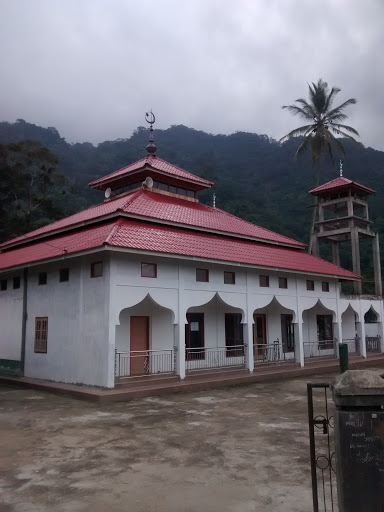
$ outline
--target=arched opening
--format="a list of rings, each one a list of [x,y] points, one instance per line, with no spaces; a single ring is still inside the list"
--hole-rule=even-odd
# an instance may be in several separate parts
[[[350,304],[349,304],[348,308],[343,312],[341,316],[342,324],[342,335],[343,337],[342,342],[348,345],[348,352],[351,354],[356,354],[356,355],[361,353],[361,342],[359,334],[358,336],[359,326],[359,317]]]
[[[335,338],[334,325],[336,321],[336,312],[325,307],[319,299],[316,304],[312,307],[303,311],[303,337],[304,359],[308,359],[316,357],[336,357],[336,342]]]
[[[237,368],[245,366],[244,336],[243,329],[244,310],[227,304],[217,293],[211,300],[203,305],[189,307],[186,314],[187,322],[185,326],[186,366],[186,371],[191,372],[197,370],[219,368]]]
[[[161,306],[154,301],[148,294],[140,303],[122,310],[119,315],[119,323],[116,327],[115,341],[116,357],[116,377],[120,378],[127,377],[142,376],[152,374],[172,373],[175,371],[174,364],[174,331],[173,322],[174,314],[171,310]]]
[[[255,365],[267,362],[286,362],[295,360],[295,324],[296,316],[295,311],[283,306],[275,296],[268,305],[254,310],[253,317],[254,324],[253,327],[254,359]]]
[[[379,316],[372,306],[364,315],[365,331],[366,338],[365,338],[367,354],[368,355],[372,353],[377,353],[381,352],[381,342],[380,331]]]

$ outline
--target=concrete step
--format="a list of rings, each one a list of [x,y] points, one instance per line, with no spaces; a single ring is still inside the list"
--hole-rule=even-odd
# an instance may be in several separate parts
[[[145,376],[139,376],[135,377],[123,378],[116,380],[115,385],[115,389],[126,388],[138,387],[145,386],[145,387],[152,386],[165,385],[171,383],[177,383],[179,380],[178,376],[174,375],[149,375]]]

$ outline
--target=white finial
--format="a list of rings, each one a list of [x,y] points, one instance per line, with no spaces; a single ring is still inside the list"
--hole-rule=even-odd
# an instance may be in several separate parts
[[[343,164],[341,158],[340,160],[340,177],[344,176],[343,175]]]
[[[213,193],[213,207],[216,207],[216,195],[217,194]]]

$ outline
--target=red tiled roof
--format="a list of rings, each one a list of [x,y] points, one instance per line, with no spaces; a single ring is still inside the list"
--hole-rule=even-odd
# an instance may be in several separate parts
[[[374,190],[367,187],[358,183],[341,176],[333,180],[313,189],[308,192],[315,195],[316,195],[322,192],[329,191],[333,189],[337,189],[349,186],[352,186],[370,194],[375,192]]]
[[[148,155],[140,160],[99,179],[94,181],[89,184],[90,187],[95,188],[104,183],[109,181],[113,178],[121,177],[143,168],[149,166],[155,170],[160,171],[169,175],[195,182],[211,187],[214,183],[213,183],[200,177],[186,171],[163,160],[155,155]]]
[[[104,245],[129,249],[146,251],[163,254],[168,254],[239,263],[277,269],[297,271],[353,279],[358,278],[354,274],[337,266],[299,250],[269,245],[251,241],[229,239],[223,236],[204,233],[198,233],[174,227],[152,225],[148,223],[125,219],[120,219],[106,224],[87,228],[72,234],[59,236],[46,243],[41,241],[29,246],[0,253],[0,269],[5,269],[29,263],[99,247]]]
[[[222,210],[201,204],[141,189],[137,191],[119,198],[98,205],[33,231],[0,245],[1,248],[55,231],[76,226],[91,220],[116,213],[150,219],[154,221],[199,228],[203,230],[216,231],[227,234],[250,238],[299,247],[303,247],[306,245],[292,239],[245,221]]]

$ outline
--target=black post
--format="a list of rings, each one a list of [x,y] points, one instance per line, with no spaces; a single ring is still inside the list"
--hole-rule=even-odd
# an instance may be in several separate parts
[[[339,357],[340,373],[343,373],[349,369],[349,359],[348,348],[348,344],[344,343],[340,343],[339,346]]]
[[[309,422],[309,429],[310,451],[311,472],[312,484],[313,508],[313,512],[319,512],[317,485],[316,459],[315,448],[314,417],[313,402],[313,391],[311,383],[307,383],[308,414]]]

